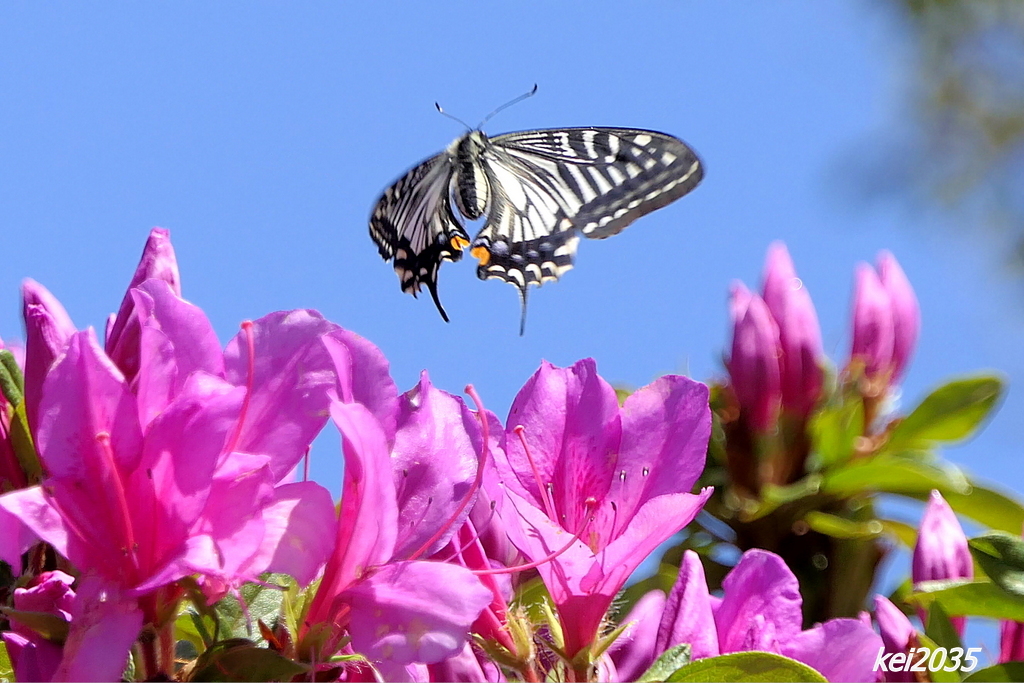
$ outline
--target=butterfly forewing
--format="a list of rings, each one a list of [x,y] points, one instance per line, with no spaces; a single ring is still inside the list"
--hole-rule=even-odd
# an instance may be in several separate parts
[[[452,210],[452,192],[462,213],[476,213],[486,202],[485,223],[472,243],[472,253],[477,259],[480,279],[499,278],[518,287],[524,306],[529,285],[557,279],[572,266],[580,235],[600,239],[618,233],[636,219],[684,195],[700,182],[703,172],[698,156],[679,139],[655,131],[614,128],[572,128],[508,133],[488,140],[480,131],[471,131],[454,143],[448,150],[416,167],[383,194],[371,218],[371,234],[385,259],[393,258],[404,290],[414,294],[426,283],[444,319],[448,320],[436,294],[437,271],[442,260],[457,260],[469,239]]]
[[[556,131],[538,131],[503,135],[492,139],[492,144],[510,154],[521,156],[528,164],[544,157],[556,165],[562,191],[579,199],[580,209],[570,216],[574,228],[587,237],[600,239],[616,234],[638,218],[677,199],[691,190],[701,181],[703,172],[699,159],[691,149],[675,137],[653,131],[610,128],[579,128]]]

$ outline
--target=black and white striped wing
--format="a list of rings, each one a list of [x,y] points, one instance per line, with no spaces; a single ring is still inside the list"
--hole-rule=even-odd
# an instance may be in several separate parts
[[[443,319],[447,322],[448,317],[439,300],[437,292],[437,274],[443,260],[458,261],[462,256],[462,251],[469,243],[468,235],[452,213],[450,186],[453,172],[449,155],[441,154],[427,160],[414,168],[385,191],[378,201],[370,219],[370,235],[378,246],[381,257],[387,260],[392,259],[403,291],[416,296],[422,285],[426,285]]]
[[[482,160],[492,193],[486,224],[473,242],[473,255],[479,259],[478,275],[481,279],[498,278],[517,286],[525,302],[527,286],[557,279],[572,266],[580,235],[598,240],[616,234],[638,218],[683,196],[699,183],[704,173],[698,157],[686,144],[671,135],[645,130],[610,128],[575,128],[510,133],[492,138]]]

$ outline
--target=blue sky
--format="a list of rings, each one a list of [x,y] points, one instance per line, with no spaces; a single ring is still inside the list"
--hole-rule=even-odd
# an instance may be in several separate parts
[[[544,358],[561,366],[592,355],[607,380],[638,387],[669,371],[706,379],[719,376],[727,338],[726,291],[733,278],[757,285],[766,248],[775,238],[786,241],[817,306],[828,353],[842,361],[849,346],[848,323],[853,266],[887,247],[895,253],[916,288],[923,308],[923,337],[903,389],[909,403],[950,375],[995,367],[1010,379],[1011,393],[994,421],[979,438],[946,454],[976,475],[1024,491],[1024,404],[1015,387],[1024,377],[1024,323],[1013,279],[997,267],[1001,245],[992,237],[964,236],[939,215],[886,203],[864,207],[855,200],[865,164],[909,119],[910,53],[896,22],[877,3],[622,2],[560,3],[157,3],[3,3],[0,12],[0,338],[21,337],[18,288],[24,276],[40,280],[62,300],[79,327],[102,325],[121,298],[151,225],[169,228],[180,261],[185,297],[204,308],[225,341],[243,321],[278,309],[313,308],[382,347],[401,389],[410,388],[424,367],[437,385],[454,393],[473,382],[489,407],[504,416],[517,390]],[[588,125],[643,127],[671,132],[689,142],[706,161],[706,180],[691,195],[640,220],[614,239],[581,244],[576,266],[560,282],[532,291],[526,337],[518,337],[518,301],[512,286],[477,280],[470,260],[442,267],[439,291],[453,322],[444,325],[428,298],[407,297],[367,235],[367,215],[381,191],[412,164],[445,148],[463,129],[434,111],[434,102],[471,123],[536,83],[539,94],[492,119],[486,132]],[[337,439],[327,435],[314,450],[313,474],[337,493],[340,481]]]

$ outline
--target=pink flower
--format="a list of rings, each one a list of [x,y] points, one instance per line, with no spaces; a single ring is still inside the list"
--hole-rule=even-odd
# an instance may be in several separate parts
[[[441,662],[463,650],[470,627],[491,600],[491,592],[464,566],[417,559],[444,546],[469,512],[462,499],[473,494],[470,483],[474,479],[481,440],[478,424],[461,401],[433,388],[425,374],[416,389],[398,398],[382,355],[363,340],[353,349],[354,334],[346,339],[331,335],[323,340],[337,366],[340,381],[339,400],[332,401],[329,412],[342,435],[345,462],[342,501],[334,547],[300,634],[314,664],[322,662],[335,651],[341,635],[348,633],[354,651],[389,667]]]
[[[698,555],[692,551],[686,551],[680,573],[663,612],[655,654],[680,643],[692,643],[694,658],[752,650],[770,652],[795,659],[817,670],[830,681],[857,681],[874,680],[872,666],[882,640],[867,625],[856,619],[833,619],[806,630],[802,630],[802,600],[797,579],[779,556],[767,551],[756,549],[746,551],[723,581],[723,597],[719,600],[709,595]]]
[[[711,493],[710,487],[693,496],[690,491],[703,469],[710,427],[707,387],[682,376],[665,376],[632,394],[620,409],[614,390],[597,375],[595,362],[588,358],[562,370],[546,363],[529,379],[513,403],[507,423],[506,454],[496,453],[496,461],[509,498],[503,516],[511,539],[530,561],[544,561],[537,568],[558,610],[564,633],[566,653],[571,657],[591,643],[612,600],[634,569],[661,543],[692,520]]]

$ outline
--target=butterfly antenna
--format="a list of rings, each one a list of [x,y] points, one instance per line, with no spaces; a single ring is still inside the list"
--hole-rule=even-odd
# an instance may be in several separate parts
[[[537,92],[538,86],[535,82],[533,87],[529,92],[525,93],[502,105],[485,117],[477,127],[478,130],[482,128],[493,116],[513,105],[534,95]]]
[[[527,300],[528,284],[519,290],[521,302],[521,313],[520,336],[524,336],[527,310]]]
[[[435,106],[438,112],[444,116],[449,118],[459,123],[465,127],[469,131],[474,130],[467,125],[464,121],[454,116],[443,110],[439,103],[435,102]]]

